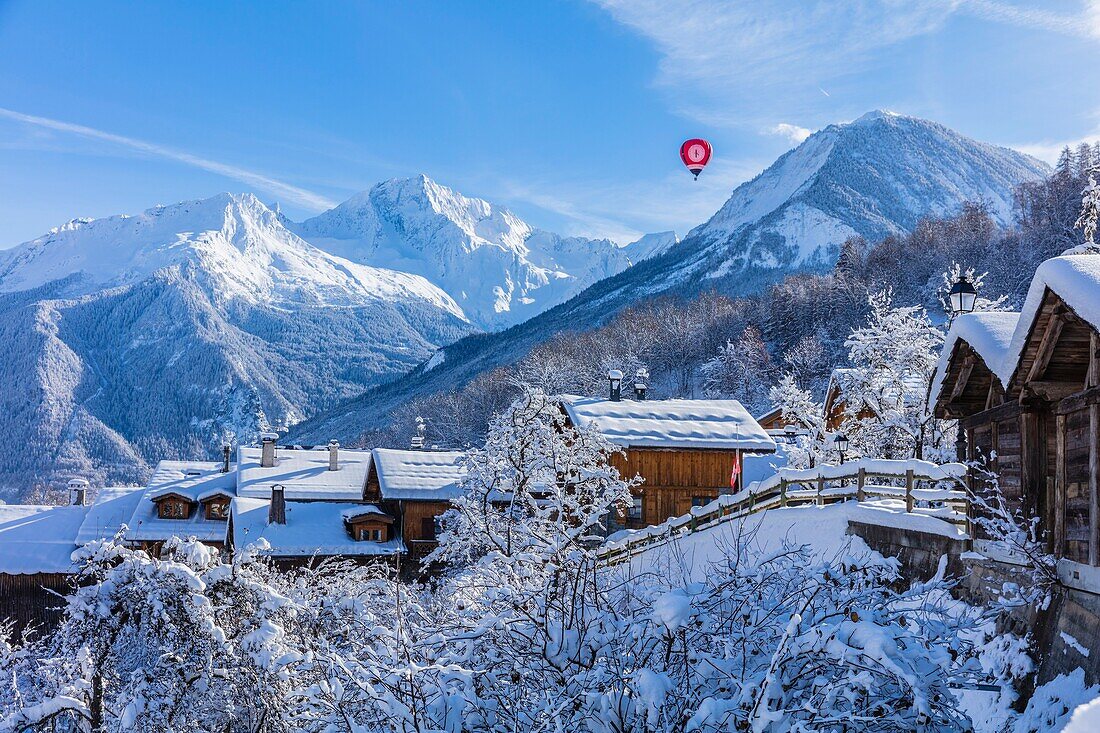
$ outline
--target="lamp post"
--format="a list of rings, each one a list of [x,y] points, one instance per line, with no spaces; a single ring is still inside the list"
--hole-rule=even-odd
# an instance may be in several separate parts
[[[839,461],[840,465],[843,465],[845,461],[845,455],[849,446],[849,442],[846,436],[842,433],[837,433],[833,439],[834,446],[839,454]]]
[[[952,317],[967,313],[973,312],[975,308],[977,295],[976,289],[965,274],[961,274],[959,278],[952,286],[949,292],[949,299],[952,313]]]

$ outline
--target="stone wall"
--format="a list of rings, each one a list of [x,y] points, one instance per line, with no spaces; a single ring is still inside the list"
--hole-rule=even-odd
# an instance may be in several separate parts
[[[871,548],[885,556],[897,558],[901,563],[904,576],[911,579],[927,579],[937,572],[941,556],[948,556],[947,573],[960,578],[965,571],[960,557],[968,549],[967,540],[952,538],[937,534],[849,520],[847,533],[861,537]]]
[[[1002,630],[1021,635],[1032,635],[1032,654],[1037,663],[1036,684],[1043,684],[1062,674],[1067,674],[1078,668],[1084,669],[1087,684],[1100,684],[1100,595],[1058,585],[1054,591],[1047,608],[1021,607],[1013,609],[1002,625]],[[972,603],[990,603],[998,598],[1005,583],[1023,585],[1033,582],[1025,569],[1017,565],[974,557],[966,560],[967,573],[960,589],[964,598]],[[1087,656],[1080,648],[1089,651]]]

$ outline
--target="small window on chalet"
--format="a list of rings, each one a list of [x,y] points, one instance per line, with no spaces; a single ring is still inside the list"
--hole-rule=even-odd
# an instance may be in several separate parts
[[[714,500],[710,497],[702,497],[696,496],[692,498],[692,507],[701,507],[706,505]]]
[[[367,527],[361,527],[358,532],[358,540],[362,541],[383,542],[383,531],[381,528]]]
[[[158,504],[158,517],[164,519],[184,519],[188,517],[190,513],[190,505],[184,500],[177,498],[168,498],[161,500]]]
[[[229,515],[229,501],[226,499],[218,499],[207,502],[205,515],[207,519],[224,521],[228,519]]]
[[[641,521],[643,518],[643,501],[642,497],[632,497],[632,502],[628,510],[628,519],[632,521]]]

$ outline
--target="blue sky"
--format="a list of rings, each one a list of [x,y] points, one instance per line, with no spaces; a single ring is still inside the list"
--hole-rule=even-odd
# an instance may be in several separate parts
[[[138,212],[150,206],[231,191],[251,191],[300,220],[384,179],[425,173],[448,186],[507,206],[538,227],[627,240],[642,231],[686,230],[714,213],[737,183],[749,178],[811,131],[879,107],[937,120],[975,138],[1012,146],[1051,160],[1061,145],[1100,138],[1100,102],[1094,70],[1100,31],[1100,0],[1029,3],[994,0],[828,0],[737,2],[709,0],[574,0],[506,2],[124,3],[0,0],[0,247],[14,245],[74,217]],[[704,135],[714,143],[715,159],[697,183],[680,165],[676,151],[682,138]]]

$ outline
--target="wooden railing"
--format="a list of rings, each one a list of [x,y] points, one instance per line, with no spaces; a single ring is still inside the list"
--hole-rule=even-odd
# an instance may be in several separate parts
[[[760,482],[754,482],[740,492],[722,496],[707,505],[693,508],[689,513],[638,531],[623,539],[605,543],[600,549],[600,556],[608,565],[624,562],[637,553],[681,536],[768,509],[804,505],[824,505],[853,500],[862,502],[892,499],[904,502],[905,512],[931,516],[961,527],[970,535],[966,485],[967,467],[959,463],[940,464],[919,460],[860,459],[840,465],[825,465],[807,469],[779,468],[776,474]]]

